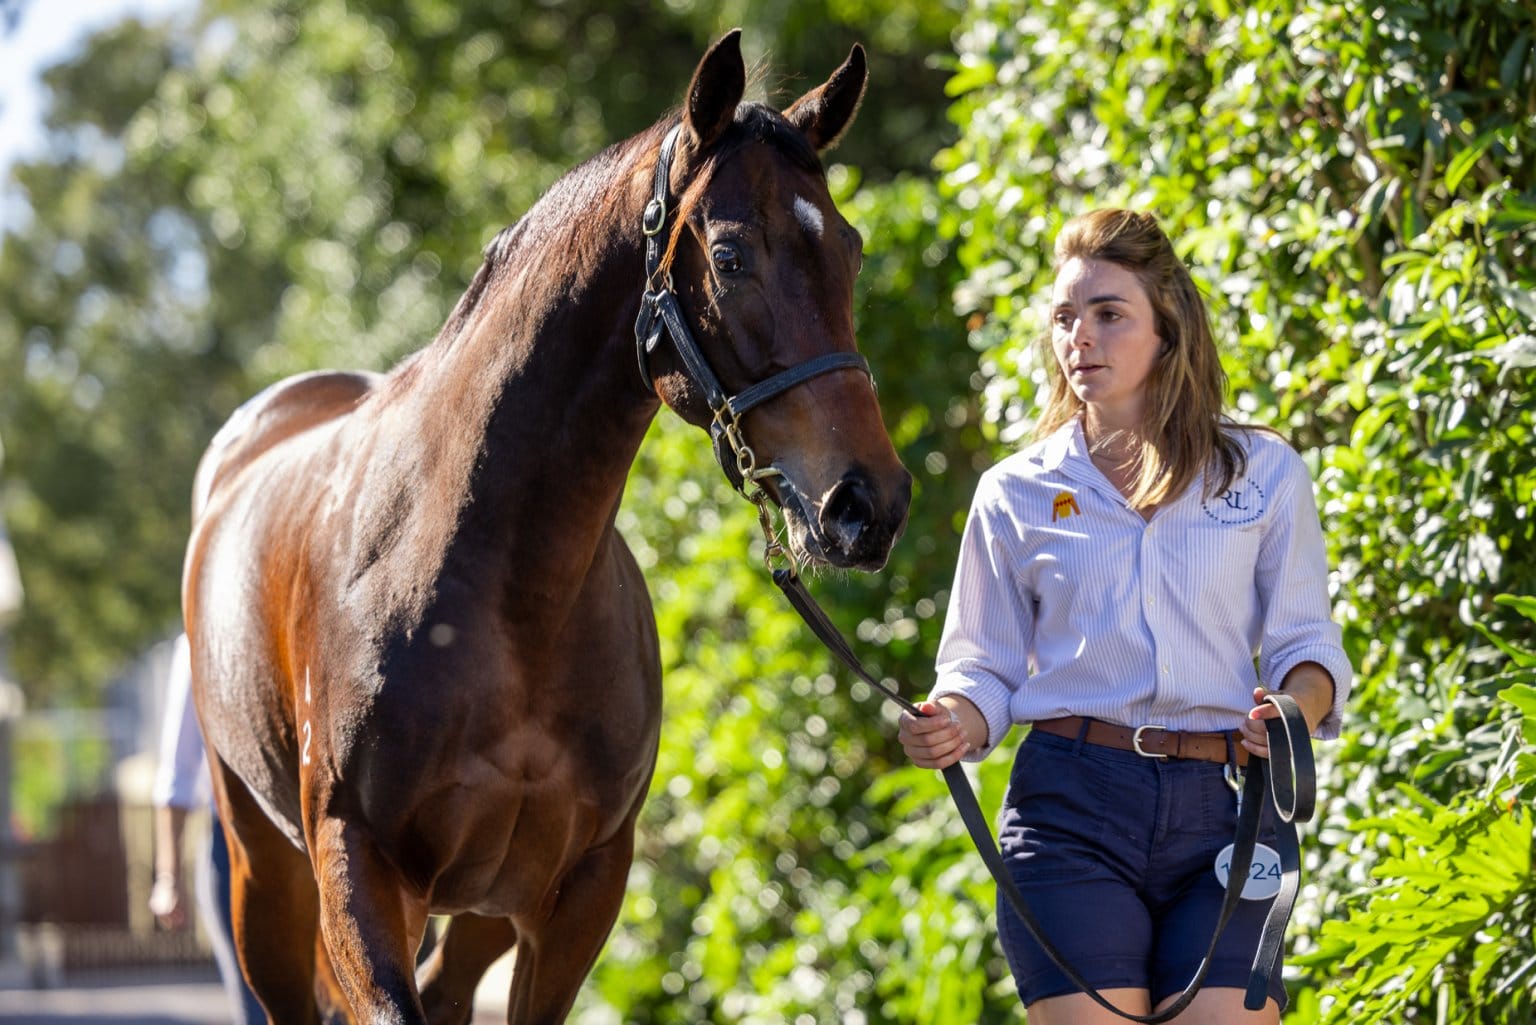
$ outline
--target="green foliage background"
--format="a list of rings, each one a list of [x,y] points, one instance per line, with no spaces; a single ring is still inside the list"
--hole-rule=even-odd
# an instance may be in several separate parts
[[[830,170],[835,193],[868,242],[856,313],[892,434],[916,480],[911,527],[882,575],[818,579],[814,587],[875,665],[914,694],[927,687],[960,525],[977,472],[1028,436],[1040,370],[1031,351],[1055,228],[1078,210],[1114,203],[1153,209],[1178,241],[1211,302],[1241,415],[1282,428],[1312,462],[1334,562],[1336,609],[1360,673],[1343,740],[1323,747],[1327,814],[1309,832],[1309,885],[1298,913],[1291,1021],[1530,1022],[1535,969],[1532,794],[1536,735],[1536,610],[1533,524],[1536,313],[1536,12],[1510,0],[1404,3],[1173,0],[939,4],[910,0],[691,3],[206,0],[185,26],[122,25],[52,72],[51,149],[7,182],[0,261],[0,508],[19,553],[28,602],[12,634],[12,659],[34,705],[90,703],[128,655],[174,627],[191,473],[201,447],[234,405],[272,379],[315,366],[384,367],[429,340],[479,262],[480,247],[567,167],[676,105],[699,53],[726,26],[744,24],[749,55],[770,56],[757,90],[780,101],[821,80],[857,38],[871,47],[872,85],[859,121]],[[575,1016],[583,1022],[990,1022],[1022,1019],[994,938],[990,885],[933,775],[901,765],[890,712],[832,668],[766,581],[752,514],[717,476],[704,438],[664,413],[637,461],[620,520],[652,583],[667,675],[666,730],[626,910]],[[1007,774],[1006,750],[978,770],[983,802],[995,808]]]

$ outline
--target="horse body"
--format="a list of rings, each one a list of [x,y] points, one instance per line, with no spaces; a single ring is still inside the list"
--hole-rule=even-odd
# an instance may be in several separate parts
[[[614,525],[627,472],[660,399],[697,424],[705,417],[680,362],[661,357],[649,392],[636,379],[631,332],[645,266],[639,225],[663,124],[579,167],[488,248],[488,258],[435,342],[387,375],[321,372],[277,384],[240,409],[213,444],[201,467],[183,591],[196,698],[232,851],[237,939],[244,970],[274,1020],[465,1021],[474,981],[489,959],[517,943],[509,1023],[562,1021],[619,910],[632,853],[634,825],[656,761],[662,692],[655,622],[640,570]],[[849,254],[812,252],[806,214],[769,229],[758,204],[817,203],[822,230],[836,215],[823,183],[806,167],[769,158],[767,141],[735,140],[742,152],[700,171],[736,128],[741,56],[731,35],[700,62],[684,117],[691,152],[674,170],[682,188],[701,180],[672,269],[724,373],[743,381],[833,341],[851,347]],[[904,520],[907,480],[882,429],[867,380],[841,371],[796,389],[751,414],[752,440],[784,471],[774,494],[813,550],[854,566],[881,560]],[[459,915],[417,990],[412,961],[430,912]],[[832,138],[853,111],[829,125],[835,78],[799,106],[799,126]],[[709,266],[708,247],[730,244],[758,259],[750,280]],[[788,279],[802,308],[787,314],[772,309]],[[811,258],[785,270],[775,248]]]

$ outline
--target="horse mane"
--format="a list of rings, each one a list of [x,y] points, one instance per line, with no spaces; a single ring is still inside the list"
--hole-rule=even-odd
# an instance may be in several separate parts
[[[650,141],[664,126],[664,122],[628,139],[615,143],[565,173],[514,223],[500,230],[483,248],[483,261],[437,336],[439,341],[455,339],[472,317],[494,278],[512,262],[519,249],[548,241],[551,235],[563,229],[575,236],[571,241],[582,248],[603,221],[602,212],[619,201],[623,192],[611,187],[614,178],[633,162],[633,154],[650,146]]]

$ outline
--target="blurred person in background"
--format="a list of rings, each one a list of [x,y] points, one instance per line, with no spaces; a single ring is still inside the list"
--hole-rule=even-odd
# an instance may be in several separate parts
[[[196,902],[211,944],[219,973],[230,1000],[233,1025],[263,1025],[268,1019],[240,971],[233,943],[228,846],[213,804],[204,747],[191,696],[190,648],[185,633],[176,638],[167,685],[157,773],[152,794],[154,808],[155,874],[149,905],[159,924],[172,930],[187,927],[188,915],[182,885],[182,841],[188,813],[202,806],[210,812],[210,837],[196,870]]]

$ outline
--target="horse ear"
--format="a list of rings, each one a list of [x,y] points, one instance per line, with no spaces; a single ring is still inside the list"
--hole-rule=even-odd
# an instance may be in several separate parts
[[[835,146],[851,123],[862,100],[868,76],[865,52],[861,45],[855,43],[848,58],[824,84],[809,92],[794,103],[785,113],[786,118],[803,132],[818,152],[823,152]]]
[[[732,122],[745,90],[745,69],[741,51],[741,29],[735,29],[718,41],[702,58],[695,72],[688,93],[685,118],[695,150],[705,149],[722,135]]]

